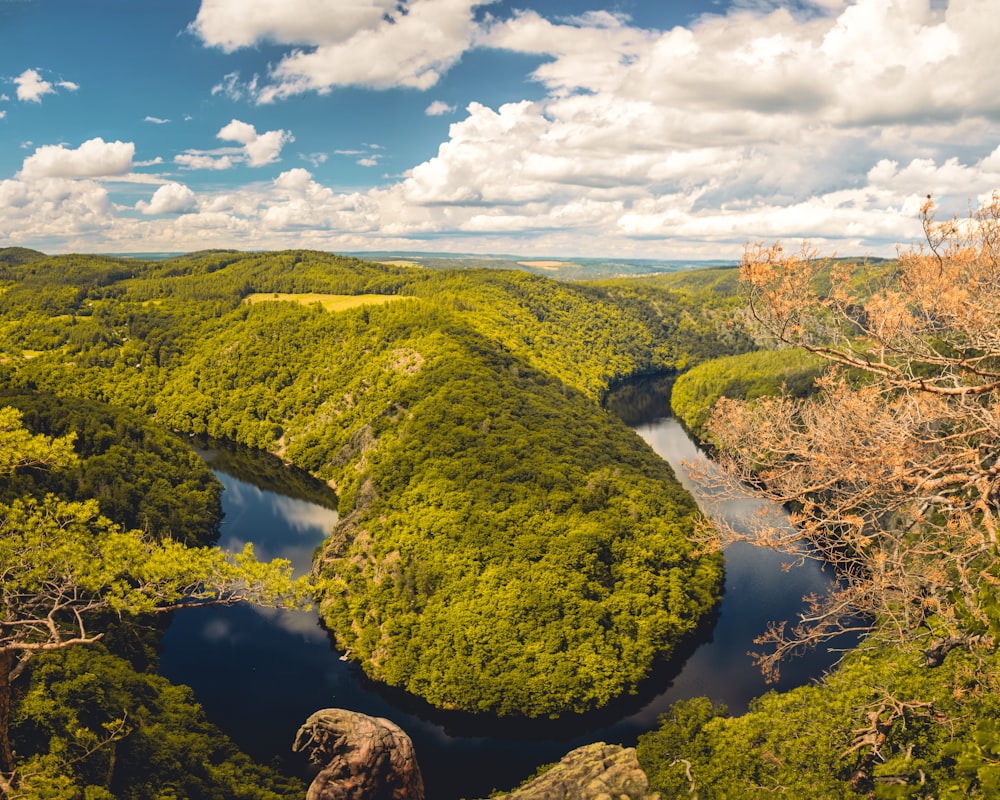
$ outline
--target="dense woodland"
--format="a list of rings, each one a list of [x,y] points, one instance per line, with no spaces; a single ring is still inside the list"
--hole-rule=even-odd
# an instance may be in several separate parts
[[[93,256],[51,256],[12,247],[0,253],[0,405],[20,410],[8,423],[18,443],[43,434],[77,450],[71,465],[43,470],[15,458],[0,509],[8,521],[24,496],[96,501],[114,524],[177,538],[194,548],[211,541],[219,517],[218,486],[175,434],[205,434],[273,452],[324,480],[338,492],[340,521],[316,559],[310,590],[337,645],[372,677],[445,708],[504,715],[557,716],[596,709],[635,687],[718,602],[723,565],[717,542],[667,466],[601,403],[609,389],[637,375],[677,375],[672,404],[679,419],[714,448],[733,473],[785,501],[807,534],[815,528],[820,554],[845,569],[844,616],[869,635],[823,683],[757,699],[748,714],[734,718],[702,699],[680,703],[639,743],[640,760],[663,797],[943,797],[990,796],[1000,785],[995,594],[985,590],[997,550],[971,553],[961,576],[933,573],[940,584],[904,598],[883,584],[883,605],[860,603],[892,553],[871,546],[909,510],[872,506],[828,530],[839,477],[802,489],[781,484],[782,473],[808,473],[820,444],[809,436],[813,410],[866,397],[914,396],[948,357],[952,374],[972,362],[979,408],[992,408],[990,342],[947,339],[945,325],[906,328],[922,357],[903,365],[867,325],[903,308],[920,272],[907,260],[864,265],[784,258],[779,250],[750,253],[743,267],[567,284],[512,270],[447,270],[370,263],[316,252],[248,253],[212,251],[156,262]],[[156,621],[128,614],[96,621],[107,631],[100,644],[35,655],[14,682],[10,729],[17,760],[5,776],[11,797],[141,797],[154,782],[181,797],[301,797],[301,784],[247,761],[203,721],[189,694],[155,676]],[[994,457],[987,454],[979,493],[949,522],[961,490],[932,513],[914,512],[898,545],[914,542],[921,527],[983,529],[996,507]],[[760,639],[767,669],[802,646],[824,644],[823,626],[787,632],[779,625]],[[912,602],[924,609],[903,638],[879,634]],[[929,256],[944,275],[965,243],[943,237]],[[802,436],[803,447],[749,435],[775,431],[768,414]],[[899,573],[930,568],[942,554],[921,544]],[[970,592],[949,594],[947,580],[967,582]],[[181,740],[189,759],[170,772]],[[973,429],[967,436],[973,450],[987,441]],[[985,320],[996,298],[976,300]],[[912,307],[912,319],[943,319]]]
[[[157,262],[90,256],[48,256],[14,248],[0,253],[0,367],[7,406],[21,410],[17,424],[33,435],[75,436],[75,466],[42,470],[14,465],[10,471],[11,502],[24,495],[96,500],[112,523],[201,545],[218,516],[218,489],[173,434],[207,435],[274,452],[326,481],[337,490],[341,520],[316,562],[312,592],[337,645],[376,679],[405,689],[440,707],[504,715],[557,716],[592,710],[635,688],[716,605],[723,561],[691,541],[700,514],[665,464],[600,403],[609,387],[633,375],[672,372],[714,353],[747,350],[751,340],[725,323],[736,303],[730,294],[618,283],[570,285],[512,270],[431,270],[376,264],[314,252],[263,253],[208,252]],[[49,663],[108,665],[93,647],[32,657],[14,684],[12,739],[21,768],[13,782],[25,792],[62,768],[67,786],[97,786],[123,797],[135,780],[119,752],[138,741],[133,727],[99,703],[83,724],[64,715],[40,722],[40,698],[74,676]],[[102,638],[108,659],[122,658],[161,693],[150,642],[128,638],[139,622],[112,626]],[[237,760],[215,753],[233,779],[213,796],[268,796],[270,783],[240,776]],[[74,750],[55,734],[61,725],[92,732]],[[239,794],[239,782],[262,786],[261,794]]]

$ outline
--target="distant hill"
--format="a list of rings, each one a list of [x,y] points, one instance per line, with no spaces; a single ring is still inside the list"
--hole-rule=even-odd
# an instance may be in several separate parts
[[[564,281],[591,280],[652,275],[710,267],[735,266],[736,260],[682,260],[576,257],[553,257],[500,254],[486,255],[478,254],[428,253],[396,251],[362,251],[348,254],[365,260],[390,264],[438,269],[478,268],[520,270]]]
[[[0,263],[17,266],[48,257],[44,253],[29,248],[19,247],[7,247],[5,248],[0,248]]]

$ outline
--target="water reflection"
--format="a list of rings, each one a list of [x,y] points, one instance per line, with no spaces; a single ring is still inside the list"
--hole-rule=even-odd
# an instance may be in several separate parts
[[[767,685],[748,652],[757,649],[752,640],[765,631],[768,622],[792,619],[801,607],[801,598],[809,594],[826,592],[833,579],[831,573],[815,561],[787,570],[788,557],[778,552],[737,542],[726,549],[725,592],[710,644],[699,648],[688,660],[666,695],[675,698],[707,695],[717,702],[725,702],[733,713],[743,713],[752,699],[770,689],[787,689],[804,683],[830,665],[835,656],[824,651],[783,664],[780,682]],[[711,480],[703,479],[718,472],[675,419],[663,418],[634,428],[661,457],[670,463],[681,483],[695,496],[706,516],[724,519],[738,531],[750,531],[762,522],[775,525],[788,525],[780,507],[748,495],[739,499],[713,489]]]
[[[627,697],[602,712],[566,721],[513,721],[436,711],[418,699],[369,681],[354,664],[340,660],[313,613],[264,612],[247,607],[198,609],[178,614],[165,638],[160,672],[173,681],[190,684],[212,720],[221,725],[242,748],[259,760],[283,759],[290,771],[304,768],[289,751],[297,727],[316,709],[335,706],[391,719],[413,738],[429,798],[485,797],[494,789],[510,789],[542,764],[557,760],[572,748],[595,741],[631,743],[677,700],[703,694],[741,714],[751,699],[772,688],[786,688],[806,682],[829,666],[834,656],[822,652],[786,665],[777,687],[767,685],[747,653],[771,620],[793,619],[805,594],[824,591],[831,580],[815,563],[785,572],[782,555],[738,543],[727,550],[726,589],[716,620],[684,647],[672,663],[662,665],[635,697]],[[239,549],[250,540],[261,558],[288,557],[300,572],[309,569],[313,551],[336,522],[336,513],[319,505],[272,492],[221,472],[225,517],[221,541],[226,548]],[[698,489],[684,463],[704,458],[677,422],[661,415],[668,402],[661,394],[642,398],[643,417],[628,419],[640,436],[667,461],[709,512],[750,520],[762,508],[756,499],[724,500]]]

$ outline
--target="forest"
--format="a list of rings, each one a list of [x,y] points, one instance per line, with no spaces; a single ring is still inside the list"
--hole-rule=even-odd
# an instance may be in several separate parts
[[[272,452],[327,482],[338,493],[340,521],[316,559],[309,592],[337,645],[373,678],[446,708],[505,716],[552,717],[594,710],[635,689],[719,601],[723,560],[691,540],[700,515],[667,466],[600,403],[609,387],[636,374],[668,373],[717,351],[734,353],[751,345],[720,322],[732,298],[700,303],[691,293],[618,285],[569,285],[514,270],[435,270],[370,263],[319,252],[243,253],[216,250],[158,262],[0,250],[0,370],[11,435],[44,451],[72,447],[72,459],[10,459],[9,496],[2,508],[11,525],[25,500],[96,504],[101,516],[87,519],[97,544],[108,530],[137,532],[194,549],[211,543],[219,511],[218,487],[178,436],[207,435]],[[102,700],[70,720],[43,701],[73,666],[134,671],[136,682],[154,682],[157,621],[166,603],[153,591],[115,626],[99,608],[86,619],[94,646],[73,649],[70,632],[53,641],[20,643],[9,671],[11,753],[4,769],[12,790],[30,797],[49,781],[96,795],[141,796],[124,754],[151,723],[137,711],[123,718]],[[222,752],[205,757],[220,773],[190,779],[218,782],[213,796],[241,796],[235,786],[260,785],[260,796],[282,791],[279,780],[244,776],[235,757]],[[300,592],[269,574],[251,584],[260,602]],[[138,582],[128,570],[91,589],[102,597],[122,582]],[[143,780],[177,781],[179,776],[150,774]],[[108,661],[89,663],[106,648]],[[240,569],[264,570],[245,560]]]
[[[724,565],[720,546],[741,534],[708,526],[667,465],[602,404],[610,389],[638,375],[675,375],[674,414],[710,447],[733,481],[751,484],[791,510],[796,537],[765,531],[760,541],[830,565],[842,581],[800,620],[761,632],[759,662],[765,671],[847,629],[862,634],[862,643],[818,684],[760,698],[739,718],[703,699],[679,703],[639,743],[639,759],[662,796],[989,797],[1000,785],[996,636],[1000,624],[996,530],[1000,300],[996,280],[999,204],[995,198],[963,226],[940,224],[924,209],[928,246],[889,262],[830,260],[773,246],[749,247],[740,269],[707,269],[644,277],[563,282],[511,269],[437,269],[360,261],[327,253],[207,251],[159,261],[0,249],[0,443],[4,473],[0,567],[8,576],[63,526],[80,545],[5,592],[0,650],[0,771],[9,797],[146,797],[155,784],[180,797],[302,797],[300,781],[246,759],[203,719],[192,697],[156,676],[156,644],[166,613],[190,603],[249,601],[273,605],[315,604],[336,645],[371,677],[442,708],[503,716],[556,717],[592,711],[631,691],[691,633],[719,600]],[[338,494],[340,520],[317,555],[308,581],[291,581],[285,564],[226,557],[210,546],[218,532],[219,486],[183,440],[203,434],[274,453],[328,483]],[[128,553],[80,586],[85,605],[53,607],[54,628],[38,627],[35,601],[56,572],[63,581],[100,548]],[[143,570],[140,561],[159,562],[171,551],[173,571]]]

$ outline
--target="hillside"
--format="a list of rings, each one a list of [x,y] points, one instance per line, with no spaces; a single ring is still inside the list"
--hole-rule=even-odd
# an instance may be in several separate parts
[[[155,262],[83,256],[50,257],[10,271],[10,284],[0,300],[4,380],[8,385],[92,398],[134,408],[172,430],[226,438],[279,454],[325,480],[339,492],[341,521],[317,563],[316,589],[322,615],[341,647],[374,677],[448,708],[534,716],[586,711],[634,689],[715,604],[722,565],[717,555],[696,555],[688,537],[699,514],[666,465],[598,403],[609,386],[631,375],[667,371],[698,356],[672,337],[682,300],[660,291],[657,307],[612,287],[577,286],[509,270],[431,271],[302,251],[258,254],[214,251]],[[305,295],[391,296],[395,303],[361,302],[330,312]],[[688,339],[698,347],[726,353],[732,344],[707,329]],[[697,319],[687,307],[688,330],[697,329]],[[253,295],[273,302],[244,303]]]

